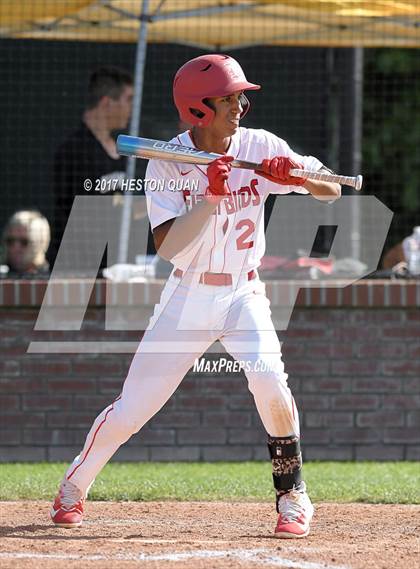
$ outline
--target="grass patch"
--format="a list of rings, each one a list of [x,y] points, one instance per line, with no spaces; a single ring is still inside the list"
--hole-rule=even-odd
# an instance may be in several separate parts
[[[257,501],[273,500],[273,491],[271,479],[271,465],[267,462],[244,462],[240,463],[112,463],[107,465],[97,479],[89,495],[92,500],[129,500],[142,501],[165,500],[192,501],[196,500]],[[307,462],[304,467],[304,475],[313,501],[420,504],[420,473],[419,462],[370,462],[354,463],[332,462],[313,463]],[[50,499],[55,495],[57,486],[67,466],[62,463],[5,463],[0,466],[0,500],[36,499]]]

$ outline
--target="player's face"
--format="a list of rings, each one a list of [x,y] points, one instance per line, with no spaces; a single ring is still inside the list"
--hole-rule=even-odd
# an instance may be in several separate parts
[[[28,269],[29,259],[29,250],[30,242],[26,227],[22,226],[12,226],[9,230],[5,239],[7,264],[8,263],[13,270],[21,271]]]
[[[131,114],[134,90],[132,86],[126,85],[118,99],[109,99],[109,115],[112,129],[126,129]]]
[[[243,91],[239,91],[223,97],[213,98],[210,99],[210,103],[215,111],[215,117],[211,125],[213,131],[222,137],[233,136],[239,127],[240,118],[243,108],[240,101],[240,97]]]

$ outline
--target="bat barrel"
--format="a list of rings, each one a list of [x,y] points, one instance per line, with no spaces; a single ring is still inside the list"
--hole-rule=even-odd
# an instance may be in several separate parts
[[[119,135],[117,139],[117,143],[116,144],[117,148],[117,152],[121,155],[128,156],[136,156],[136,152],[139,147],[139,138],[131,136],[123,135]]]
[[[196,148],[158,140],[130,136],[124,135],[120,135],[117,139],[117,150],[119,154],[141,158],[150,159],[152,158],[161,160],[192,164],[206,165],[221,155],[203,151]]]

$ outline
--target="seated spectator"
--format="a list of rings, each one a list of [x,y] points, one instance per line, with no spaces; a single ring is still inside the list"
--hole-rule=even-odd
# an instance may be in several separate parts
[[[46,218],[37,211],[31,210],[29,211],[18,211],[9,219],[3,232],[2,242],[4,251],[3,260],[5,264],[1,265],[0,274],[2,278],[46,278],[49,274],[49,266],[45,256],[50,243],[50,227]]]
[[[406,262],[405,254],[404,253],[403,246],[402,242],[400,242],[387,251],[383,258],[382,265],[383,269],[391,269],[397,265],[402,262]]]

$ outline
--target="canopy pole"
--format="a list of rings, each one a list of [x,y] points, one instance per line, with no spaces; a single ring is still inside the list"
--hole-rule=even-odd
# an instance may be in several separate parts
[[[352,50],[352,96],[351,98],[353,107],[352,112],[353,121],[352,124],[351,167],[352,165],[351,175],[357,175],[361,173],[362,159],[362,142],[363,108],[363,78],[364,52],[362,47],[357,47]],[[352,218],[351,241],[351,254],[353,259],[361,260],[361,217],[362,213],[360,199],[351,199],[352,205],[351,211]]]
[[[146,18],[140,18],[139,32],[136,53],[134,80],[134,92],[132,113],[131,117],[129,134],[132,136],[139,136],[139,131],[144,80],[144,75],[147,47],[147,23]],[[121,217],[120,231],[118,253],[118,263],[127,263],[133,200],[133,196],[129,191],[124,196]],[[129,180],[135,178],[136,159],[131,157],[127,159],[126,178]],[[148,14],[149,0],[142,0],[142,8],[141,15]]]

